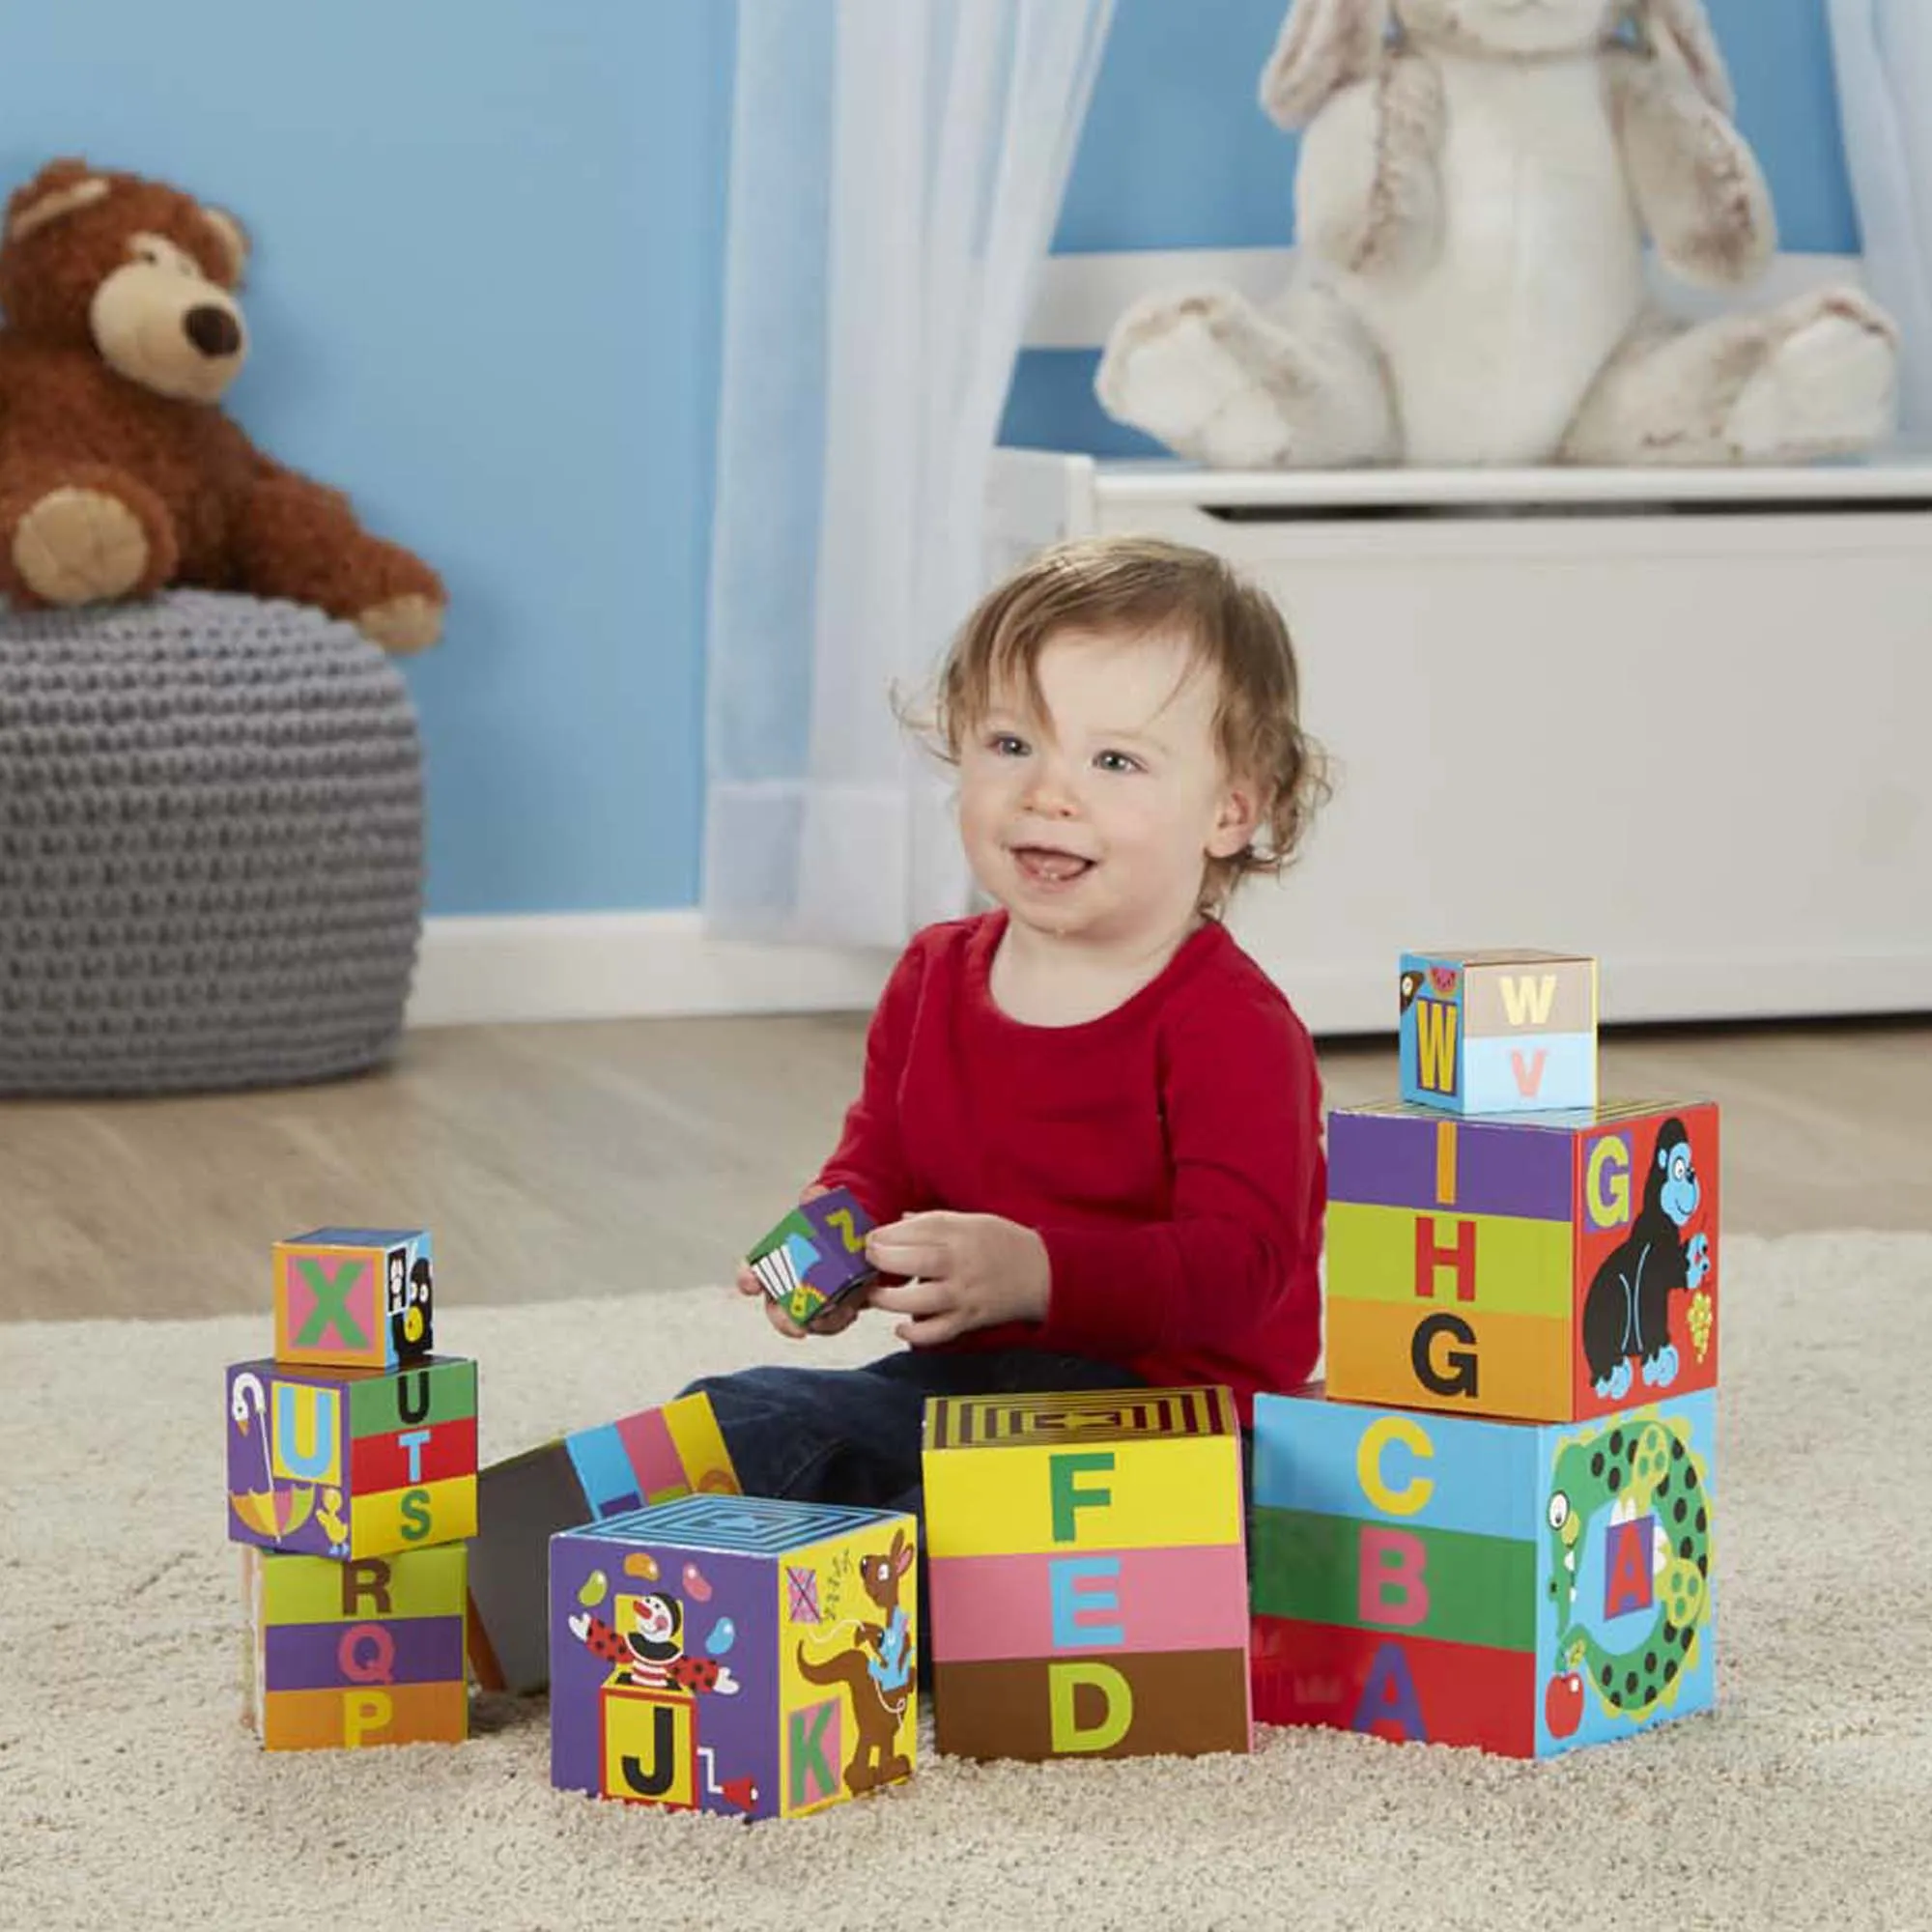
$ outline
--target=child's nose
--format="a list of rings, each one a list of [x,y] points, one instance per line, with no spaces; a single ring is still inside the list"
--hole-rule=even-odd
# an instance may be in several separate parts
[[[1077,798],[1065,775],[1054,767],[1043,764],[1036,773],[1027,789],[1024,801],[1025,808],[1038,816],[1071,816],[1078,810]]]

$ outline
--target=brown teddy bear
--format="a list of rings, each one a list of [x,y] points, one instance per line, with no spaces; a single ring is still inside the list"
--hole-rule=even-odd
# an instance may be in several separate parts
[[[71,605],[148,594],[170,582],[242,591],[320,606],[395,653],[421,650],[437,640],[446,601],[439,577],[412,554],[365,531],[346,497],[265,457],[217,405],[246,356],[247,331],[236,298],[249,243],[235,218],[161,184],[63,158],[48,166],[8,201],[0,263],[0,593],[22,606]]]

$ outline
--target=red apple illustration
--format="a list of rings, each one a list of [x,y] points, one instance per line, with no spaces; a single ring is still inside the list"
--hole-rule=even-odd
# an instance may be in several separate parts
[[[1552,1678],[1547,1687],[1545,1700],[1545,1720],[1549,1733],[1555,1738],[1567,1739],[1579,1727],[1583,1712],[1583,1683],[1579,1673],[1573,1671]]]

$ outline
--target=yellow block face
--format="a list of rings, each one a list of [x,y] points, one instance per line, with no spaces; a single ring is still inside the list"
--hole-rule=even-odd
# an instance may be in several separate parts
[[[995,1449],[927,1449],[923,1461],[929,1556],[938,1557],[1226,1545],[1243,1536],[1238,1439],[1216,1435],[1087,1442],[1072,1438],[1064,1446]]]
[[[262,1577],[262,1622],[269,1624],[303,1624],[463,1615],[467,1606],[467,1547],[460,1542],[341,1562],[321,1556],[282,1555],[255,1566]],[[251,1547],[246,1547],[250,1556],[263,1555]]]
[[[1569,1318],[1499,1313],[1458,1305],[1331,1299],[1326,1320],[1326,1383],[1331,1397],[1401,1407],[1548,1420],[1566,1419],[1572,1399]]]
[[[696,1705],[692,1698],[611,1683],[601,1695],[603,1788],[607,1797],[689,1808],[696,1804]]]
[[[662,1412],[690,1491],[699,1493],[740,1494],[740,1487],[708,1399],[700,1394],[677,1399],[665,1405]]]
[[[1575,1235],[1570,1222],[1352,1203],[1332,1203],[1327,1209],[1326,1245],[1330,1311],[1342,1300],[1396,1304],[1421,1315],[1433,1309],[1569,1318],[1574,1304]]]
[[[785,1553],[776,1564],[780,1671],[779,1797],[781,1816],[804,1815],[911,1776],[915,1766],[918,1716],[916,1676],[919,1644],[916,1519],[900,1520],[902,1563],[894,1569],[894,1524],[874,1527]]]
[[[352,1505],[351,1554],[356,1557],[471,1538],[477,1530],[476,1476],[472,1474],[356,1497]]]

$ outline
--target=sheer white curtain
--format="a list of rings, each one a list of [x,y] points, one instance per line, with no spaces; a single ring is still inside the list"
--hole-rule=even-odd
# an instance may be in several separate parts
[[[926,921],[965,911],[970,892],[943,781],[894,722],[891,690],[922,688],[949,636],[984,585],[984,479],[1038,266],[1046,255],[1114,0],[740,0],[726,270],[724,353],[709,611],[703,907],[709,930],[732,935],[892,947]]]
[[[1902,330],[1901,420],[1904,432],[1920,440],[1932,437],[1932,0],[1830,0],[1830,22],[1847,161],[1863,235],[1868,284],[1892,314]]]

